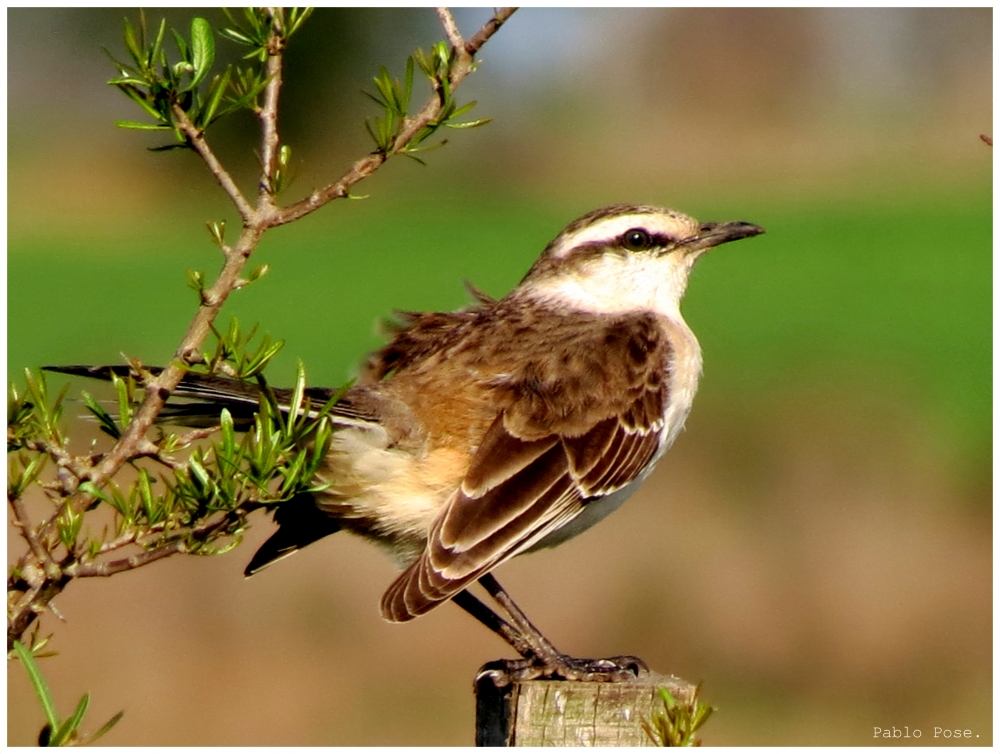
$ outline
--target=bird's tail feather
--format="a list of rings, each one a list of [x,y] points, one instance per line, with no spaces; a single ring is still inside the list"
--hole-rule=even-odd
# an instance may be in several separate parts
[[[275,508],[274,519],[278,526],[277,530],[257,551],[245,569],[244,575],[250,577],[262,569],[290,555],[320,539],[336,532],[341,528],[336,520],[318,508],[311,495],[306,494],[295,497]]]
[[[228,409],[238,430],[252,426],[253,417],[259,406],[262,390],[259,384],[227,377],[188,372],[171,394],[171,399],[158,416],[158,422],[180,426],[205,427],[217,424],[221,408]],[[110,381],[112,376],[125,377],[131,373],[128,365],[97,366],[67,365],[42,367],[46,371]],[[315,408],[322,408],[336,393],[328,388],[308,387],[305,391],[305,398]],[[282,388],[270,388],[280,410],[287,413],[292,399],[293,390]],[[147,367],[151,374],[158,375],[163,371],[163,367]]]

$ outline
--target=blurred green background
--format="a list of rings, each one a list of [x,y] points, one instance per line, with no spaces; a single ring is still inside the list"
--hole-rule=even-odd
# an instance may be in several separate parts
[[[705,220],[749,220],[767,227],[767,236],[721,249],[700,261],[683,308],[704,349],[705,375],[687,430],[640,493],[602,526],[559,549],[505,565],[498,575],[561,649],[583,656],[636,653],[658,670],[704,682],[703,696],[721,709],[703,732],[707,745],[874,744],[874,726],[922,728],[921,744],[934,744],[933,727],[972,729],[974,745],[992,744],[991,330],[992,152],[978,137],[992,132],[992,9],[524,9],[483,48],[481,69],[464,83],[458,99],[480,101],[472,116],[495,118],[486,128],[452,133],[447,147],[426,155],[427,167],[399,158],[356,189],[367,200],[338,203],[267,236],[258,252],[271,274],[233,297],[224,312],[288,342],[270,376],[287,381],[301,358],[313,384],[341,384],[364,352],[380,343],[373,323],[394,309],[450,309],[467,303],[463,278],[496,296],[514,286],[543,247],[568,221],[604,203],[641,202],[670,206]],[[472,678],[479,665],[504,653],[502,644],[448,605],[404,627],[382,623],[376,604],[393,571],[379,553],[346,536],[332,538],[248,582],[239,574],[269,526],[262,518],[236,552],[216,559],[178,558],[107,581],[74,584],[57,603],[70,622],[45,621],[60,657],[45,664],[64,715],[85,690],[93,692],[92,725],[125,708],[109,745],[467,745],[473,742]],[[236,218],[194,154],[145,151],[163,140],[113,127],[114,120],[139,117],[127,100],[103,82],[114,73],[100,47],[121,55],[121,10],[8,9],[8,373],[14,381],[26,365],[119,362],[121,352],[154,364],[169,358],[196,305],[184,272],[219,268],[204,221]],[[361,121],[375,110],[361,93],[381,63],[399,75],[407,53],[443,37],[431,10],[325,9],[316,12],[289,50],[281,127],[298,171],[288,201],[335,178],[371,147]],[[43,721],[20,666],[8,670],[8,744],[30,744]],[[247,188],[253,166],[252,123],[235,120],[209,136]],[[457,13],[462,30],[471,35],[488,13],[470,8]],[[191,13],[153,10],[146,12],[186,30]],[[22,547],[9,532],[9,560]]]

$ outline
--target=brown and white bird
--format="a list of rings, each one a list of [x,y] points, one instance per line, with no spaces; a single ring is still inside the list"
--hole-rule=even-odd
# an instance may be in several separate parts
[[[403,571],[382,596],[382,615],[391,622],[408,621],[451,599],[508,641],[524,658],[508,668],[525,676],[616,679],[638,664],[633,658],[591,661],[562,656],[531,624],[490,573],[513,556],[559,544],[591,527],[621,505],[640,485],[682,429],[697,388],[702,362],[700,347],[678,308],[695,260],[714,246],[763,233],[763,229],[747,222],[701,223],[674,210],[642,205],[616,205],[593,211],[570,224],[549,244],[519,285],[499,301],[480,295],[477,305],[457,312],[407,314],[387,345],[370,356],[362,377],[331,410],[337,430],[320,476],[324,490],[283,504],[274,512],[278,530],[258,551],[246,569],[247,575],[341,528],[382,545]],[[256,387],[224,378],[191,375],[176,390],[174,395],[195,400],[216,416],[222,407],[251,413],[259,400]],[[502,609],[503,617],[466,590],[478,581]],[[313,405],[321,405],[330,391],[313,391]]]

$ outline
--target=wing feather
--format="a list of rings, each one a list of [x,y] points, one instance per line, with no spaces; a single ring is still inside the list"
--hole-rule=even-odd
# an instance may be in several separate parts
[[[617,418],[612,416],[596,424],[592,430],[579,437],[568,438],[564,436],[562,443],[570,464],[574,477],[578,479],[585,479],[606,455],[618,431],[620,424]]]
[[[464,553],[484,541],[488,541],[494,534],[528,511],[558,483],[566,479],[567,463],[565,452],[553,441],[548,450],[479,496],[469,496],[463,489],[450,505],[450,514],[442,519],[440,527],[435,530],[436,539],[442,547],[453,553]],[[517,448],[524,442],[511,437],[508,444]]]
[[[655,453],[659,445],[659,433],[652,430],[640,433],[629,432],[620,424],[611,447],[601,461],[581,483],[592,495],[608,494],[632,481]]]
[[[471,468],[463,480],[462,489],[469,497],[480,497],[500,483],[517,473],[536,460],[558,443],[558,437],[551,436],[535,440],[522,440],[513,436],[505,429],[502,417],[499,417],[488,430],[478,450],[477,454],[482,460]]]
[[[583,507],[569,477],[564,475],[558,484],[545,492],[524,512],[480,542],[473,548],[456,556],[444,548],[436,547],[429,550],[417,563],[427,562],[432,567],[410,568],[392,584],[383,597],[382,612],[387,619],[398,622],[410,619],[426,612],[464,588],[503,561],[529,548],[577,514]]]

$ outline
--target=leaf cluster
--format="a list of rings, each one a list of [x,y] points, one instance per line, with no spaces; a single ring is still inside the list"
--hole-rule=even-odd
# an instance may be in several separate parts
[[[154,122],[119,121],[115,124],[123,128],[173,132],[177,142],[158,149],[190,146],[178,125],[177,109],[181,110],[199,131],[203,131],[220,118],[242,109],[260,112],[258,97],[267,85],[268,78],[263,65],[269,53],[267,43],[269,30],[291,28],[283,39],[298,29],[309,13],[295,9],[287,15],[293,19],[290,27],[283,12],[272,15],[264,9],[244,9],[242,24],[229,14],[235,28],[223,28],[219,33],[226,38],[253,48],[245,57],[258,61],[247,67],[230,65],[208,80],[215,58],[215,35],[209,22],[200,16],[192,19],[189,38],[171,29],[171,35],[177,51],[176,62],[170,62],[165,45],[166,19],[162,20],[154,35],[148,33],[144,13],[135,27],[126,17],[124,24],[124,43],[131,62],[123,62],[108,54],[120,74],[109,81],[139,106]]]
[[[51,551],[61,545],[67,554],[61,561],[85,566],[126,545],[137,545],[148,553],[169,546],[181,552],[205,554],[230,550],[247,526],[246,515],[257,507],[274,504],[313,489],[314,480],[333,433],[326,412],[332,404],[314,407],[306,397],[305,373],[301,363],[289,405],[281,405],[263,377],[263,370],[284,344],[264,335],[255,344],[256,325],[244,334],[235,318],[225,333],[216,332],[216,347],[196,369],[258,382],[262,401],[248,431],[240,435],[229,412],[224,409],[200,431],[181,433],[160,429],[158,439],[145,444],[139,455],[157,461],[162,470],[158,475],[133,460],[136,476],[124,489],[113,479],[101,488],[86,478],[86,470],[101,459],[98,454],[88,459],[79,478],[43,486],[58,510],[53,520],[56,539],[43,543]],[[26,372],[27,391],[12,385],[8,421],[8,449],[20,451],[9,461],[8,497],[18,499],[38,477],[48,459],[64,465],[68,454],[59,424],[65,390],[50,401],[45,377]],[[82,403],[101,431],[116,441],[124,434],[144,396],[143,382],[151,375],[134,361],[129,375],[110,374],[116,398],[113,412],[87,392],[82,393]],[[78,490],[95,498],[94,510],[104,504],[114,511],[114,532],[81,536],[87,514],[61,504],[66,496]],[[218,440],[204,444],[214,434]]]
[[[261,62],[265,62],[268,56],[281,51],[285,42],[296,32],[312,13],[313,8],[275,8],[272,13],[263,13],[258,8],[242,8],[242,19],[237,19],[229,9],[224,9],[224,13],[230,22],[232,27],[220,29],[220,35],[238,44],[249,47],[250,51],[244,55],[244,59],[256,59]],[[278,49],[274,49],[269,41],[272,29],[278,32]]]
[[[140,406],[140,401],[136,395],[136,383],[134,378],[131,374],[121,377],[113,373],[111,377],[117,400],[117,418],[97,402],[90,393],[83,391],[82,398],[87,409],[98,422],[100,430],[115,440],[120,439],[124,431],[130,424],[135,411]]]
[[[25,370],[26,389],[19,390],[15,384],[11,386],[8,404],[8,452],[20,450],[26,447],[31,439],[38,438],[60,444],[66,442],[59,423],[62,416],[66,387],[53,399],[49,396],[48,387],[43,375],[36,376],[29,370]]]
[[[400,153],[424,163],[413,153],[443,146],[446,139],[431,147],[421,146],[442,127],[457,129],[475,128],[490,122],[490,118],[457,123],[455,119],[470,111],[477,104],[475,100],[460,106],[454,100],[452,80],[457,58],[455,50],[442,40],[432,46],[428,53],[418,48],[406,61],[403,80],[393,78],[386,66],[381,66],[378,75],[374,77],[375,93],[363,92],[383,110],[383,114],[366,120],[365,124],[378,152],[385,155]],[[396,146],[408,122],[415,68],[419,67],[429,82],[441,105],[439,115],[421,128],[401,145]]]
[[[643,721],[643,729],[656,746],[700,746],[702,741],[695,736],[696,731],[701,728],[716,709],[698,700],[700,685],[688,700],[677,700],[666,687],[657,690],[663,702],[663,710],[653,715],[652,720]]]
[[[169,463],[169,470],[156,477],[145,468],[139,468],[136,480],[123,492],[113,481],[105,491],[91,486],[88,491],[115,510],[115,537],[118,542],[136,543],[149,552],[165,546],[177,546],[179,551],[192,554],[221,554],[237,546],[247,525],[247,514],[256,508],[286,501],[295,495],[316,489],[313,481],[328,448],[333,429],[324,411],[311,411],[304,405],[305,375],[300,364],[295,391],[295,415],[286,415],[271,390],[263,390],[262,401],[249,430],[239,434],[229,411],[223,408],[218,416],[217,439],[210,443],[195,445],[183,462]],[[192,437],[165,432],[159,443],[158,459],[167,461],[167,455],[191,447]],[[95,557],[108,547],[107,539],[88,541],[88,554]]]
[[[26,388],[19,390],[17,385],[11,385],[8,403],[8,438],[7,443],[8,461],[7,487],[9,500],[20,499],[29,487],[36,482],[50,457],[50,453],[38,452],[40,448],[61,448],[67,441],[60,426],[67,387],[65,386],[55,398],[51,398],[44,375],[36,375],[26,368],[25,375]]]
[[[247,333],[242,333],[238,320],[233,317],[226,332],[220,332],[213,324],[211,329],[216,341],[216,345],[213,353],[203,352],[203,360],[210,373],[223,373],[235,378],[247,380],[259,375],[284,345],[284,340],[272,341],[269,335],[265,333],[255,347],[251,344],[257,334],[258,326],[254,325]],[[266,265],[262,265],[250,278],[251,283],[267,272]]]

